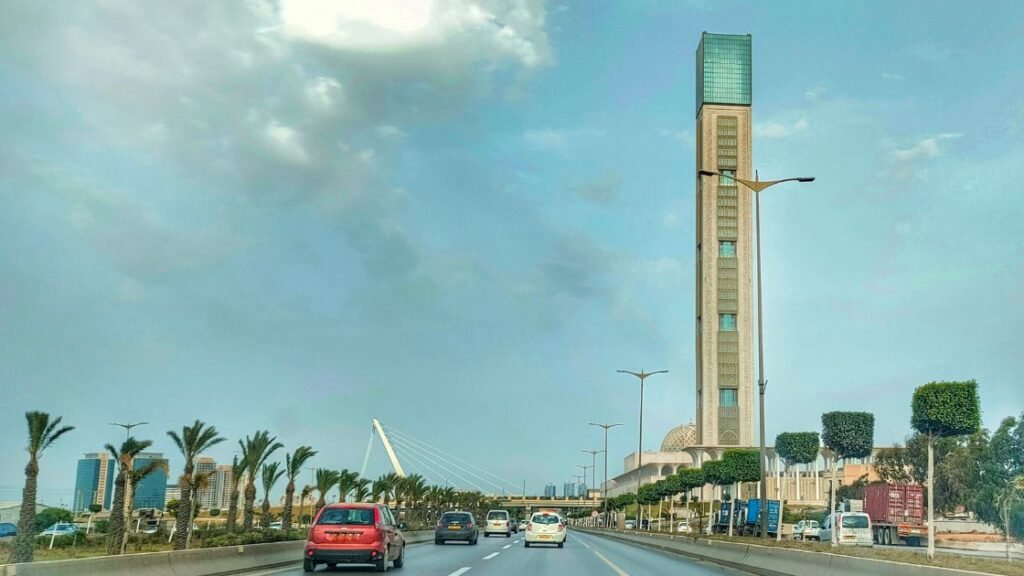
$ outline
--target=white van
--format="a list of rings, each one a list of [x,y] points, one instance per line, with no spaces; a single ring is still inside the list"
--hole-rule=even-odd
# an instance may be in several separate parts
[[[836,540],[839,545],[873,546],[873,538],[870,517],[864,512],[841,512],[832,514],[826,518],[820,527],[819,537],[821,542],[830,542],[832,538],[833,527],[837,527],[836,532]]]

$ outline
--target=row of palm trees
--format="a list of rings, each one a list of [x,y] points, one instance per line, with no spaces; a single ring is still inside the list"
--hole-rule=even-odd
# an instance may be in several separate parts
[[[436,520],[443,511],[456,508],[481,514],[489,507],[496,507],[496,502],[480,492],[458,491],[450,487],[431,486],[421,475],[400,476],[394,473],[385,474],[372,481],[353,471],[318,468],[315,472],[315,486],[304,486],[300,494],[300,507],[317,490],[316,511],[325,506],[328,492],[338,488],[338,502],[381,502],[407,514],[406,518],[426,523]],[[284,530],[292,529],[296,479],[307,462],[318,453],[309,446],[300,446],[285,455],[284,463],[269,460],[284,445],[267,431],[260,430],[238,442],[242,454],[232,460],[233,489],[230,494],[226,525],[228,531],[253,530],[255,526],[256,479],[262,482],[261,527],[268,528],[271,522],[270,491],[283,478],[287,478],[281,523]],[[172,535],[174,550],[189,548],[193,520],[198,511],[194,497],[198,491],[209,487],[212,472],[198,472],[195,465],[198,456],[225,440],[212,425],[197,420],[178,431],[166,432],[185,459],[179,482],[181,494],[175,517],[175,529]],[[34,535],[31,529],[35,516],[40,457],[55,441],[75,428],[62,425],[62,419],[43,412],[27,412],[29,461],[26,466],[18,533],[11,549],[9,563],[32,562],[34,553]],[[124,554],[127,542],[132,488],[156,470],[167,471],[165,462],[153,460],[136,469],[134,460],[152,445],[152,441],[128,436],[120,446],[104,445],[118,466],[106,543],[108,555]],[[243,475],[247,478],[243,494],[239,491]],[[238,519],[240,497],[242,506],[242,518],[240,527]]]

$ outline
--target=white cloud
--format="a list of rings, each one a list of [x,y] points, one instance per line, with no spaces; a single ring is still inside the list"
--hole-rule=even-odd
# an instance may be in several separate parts
[[[448,67],[453,61],[512,60],[528,68],[546,64],[549,58],[549,47],[544,27],[546,15],[542,1],[532,0],[470,2],[466,0],[348,0],[342,3],[323,2],[318,0],[283,0],[280,12],[284,31],[287,36],[345,52],[380,54],[402,53],[417,59],[420,63],[434,67]]]
[[[882,78],[888,80],[903,80],[904,76],[900,74],[885,72],[884,71],[881,75]]]
[[[758,123],[754,125],[753,132],[754,137],[759,138],[784,138],[805,130],[810,126],[806,119],[799,119],[791,124],[787,124],[775,122]]]
[[[375,128],[376,135],[383,140],[388,140],[392,141],[401,140],[406,137],[406,133],[397,127],[389,125],[380,125]]]
[[[690,130],[659,129],[657,134],[662,137],[676,142],[686,149],[695,149],[695,136]]]
[[[271,148],[278,157],[290,163],[299,164],[306,164],[311,159],[301,143],[301,134],[291,127],[272,121],[267,126],[265,132]]]
[[[808,90],[804,93],[805,98],[809,100],[815,101],[819,99],[828,90],[823,83],[818,83],[813,87]]]
[[[678,226],[679,220],[677,215],[670,213],[663,216],[663,225],[667,228],[674,228]]]
[[[523,138],[527,146],[531,149],[538,151],[551,151],[564,152],[567,146],[568,140],[567,131],[544,128],[543,129],[529,130],[523,134]]]
[[[941,142],[957,139],[963,135],[956,133],[943,133],[937,135],[921,139],[908,148],[902,148],[892,147],[889,153],[889,168],[883,172],[883,176],[898,180],[909,180],[918,176],[927,160],[937,157],[942,153]]]

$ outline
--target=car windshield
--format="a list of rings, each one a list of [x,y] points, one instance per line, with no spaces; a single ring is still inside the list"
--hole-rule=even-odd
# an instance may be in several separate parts
[[[869,522],[867,517],[862,515],[858,515],[854,516],[842,516],[842,528],[861,529],[869,528]]]
[[[492,511],[488,513],[487,520],[507,520],[508,516],[507,512],[496,511]]]
[[[365,508],[343,508],[339,509],[329,509],[323,512],[318,522],[319,525],[370,525],[374,524],[374,516],[373,509]]]
[[[462,524],[471,522],[471,518],[469,514],[461,513],[447,513],[442,516],[440,521],[442,524],[447,523],[449,524],[456,523]]]
[[[535,515],[532,519],[533,523],[549,525],[559,523],[559,519],[558,516],[552,515]]]

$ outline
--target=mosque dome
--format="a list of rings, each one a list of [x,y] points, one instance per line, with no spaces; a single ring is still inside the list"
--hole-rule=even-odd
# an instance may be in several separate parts
[[[697,433],[695,424],[691,423],[678,426],[668,432],[663,441],[661,447],[662,452],[680,451],[686,448],[697,444]]]

